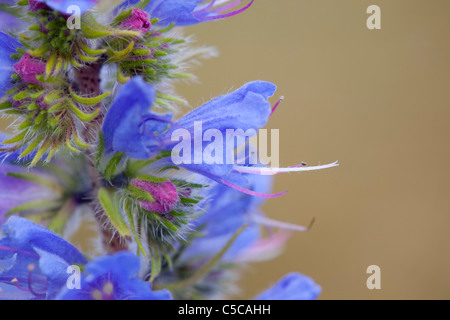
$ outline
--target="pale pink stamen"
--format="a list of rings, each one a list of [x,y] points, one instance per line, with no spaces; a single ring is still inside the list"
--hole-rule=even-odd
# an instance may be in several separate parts
[[[249,195],[264,198],[273,198],[281,196],[287,193],[287,191],[275,194],[266,194],[260,193],[241,187],[234,184],[230,182],[223,179],[222,178],[221,183],[224,185],[231,188]]]
[[[238,10],[228,13],[224,14],[214,15],[208,17],[202,18],[202,21],[208,21],[221,19],[230,17],[236,15],[237,15],[247,10],[253,4],[255,0],[252,0],[248,5]],[[224,11],[219,11],[222,12]],[[221,7],[220,9],[222,9]]]
[[[280,254],[283,248],[291,236],[291,232],[285,230],[281,230],[266,239],[263,239],[253,244],[241,253],[234,261],[237,262],[264,261],[275,257]]]
[[[262,225],[269,227],[277,228],[281,229],[286,230],[301,232],[306,232],[310,230],[315,220],[314,218],[308,227],[307,227],[279,221],[271,219],[259,214],[257,216],[256,214],[251,216],[251,219],[255,222]]]
[[[207,6],[203,8],[194,12],[195,15],[201,14],[206,12],[213,7],[214,7],[215,4],[217,0],[212,0],[209,4],[205,5]]]
[[[233,2],[216,9],[215,9],[210,12],[217,13],[221,13],[232,9],[242,3],[245,0],[237,0]]]

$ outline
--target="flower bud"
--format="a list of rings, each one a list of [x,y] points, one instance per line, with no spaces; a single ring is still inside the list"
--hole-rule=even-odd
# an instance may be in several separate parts
[[[121,26],[127,29],[136,31],[140,31],[144,34],[148,32],[152,25],[150,21],[149,15],[145,12],[141,10],[137,9],[133,9],[130,15],[121,22]]]
[[[159,182],[152,182],[136,179],[131,181],[131,185],[142,190],[149,194],[154,200],[153,202],[145,200],[146,201],[138,201],[143,209],[161,214],[166,214],[173,210],[177,204],[179,200],[178,192],[177,189],[173,183],[169,181]]]
[[[13,66],[15,70],[26,84],[34,84],[39,86],[41,83],[35,77],[44,73],[46,68],[46,64],[40,60],[33,58],[30,54],[25,54],[20,60],[20,61]]]

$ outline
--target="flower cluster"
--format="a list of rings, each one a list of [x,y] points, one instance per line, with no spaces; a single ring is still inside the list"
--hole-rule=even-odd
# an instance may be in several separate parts
[[[228,130],[257,131],[266,125],[279,103],[273,107],[269,100],[276,93],[276,86],[270,82],[253,81],[232,92],[210,101],[185,115],[177,114],[178,106],[188,103],[174,92],[174,83],[179,79],[191,79],[190,67],[196,60],[215,55],[212,48],[194,48],[181,33],[181,27],[232,17],[249,9],[255,1],[203,0],[127,0],[102,15],[96,15],[97,0],[13,0],[0,2],[0,112],[12,119],[12,135],[0,134],[0,299],[166,300],[171,299],[209,299],[226,297],[234,289],[236,276],[243,264],[273,258],[280,252],[292,231],[305,231],[309,228],[269,219],[259,210],[265,199],[281,196],[286,192],[271,194],[273,175],[284,172],[298,172],[332,167],[336,164],[308,168],[304,163],[286,168],[273,168],[249,163],[245,157],[234,164],[223,161],[180,163],[173,160],[174,152],[188,156],[202,154],[209,147],[194,140],[198,134],[195,124],[202,123],[201,135],[209,130],[225,134]],[[317,299],[321,288],[305,276],[293,272],[255,299]],[[95,222],[100,247],[91,255],[84,254],[67,241],[76,229],[83,229],[87,220]],[[194,149],[178,150],[173,135],[181,129],[188,133]],[[250,140],[232,138],[236,158]]]

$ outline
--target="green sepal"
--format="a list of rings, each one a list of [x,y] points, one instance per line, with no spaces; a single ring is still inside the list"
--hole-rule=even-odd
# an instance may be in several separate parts
[[[7,175],[15,178],[29,181],[43,186],[53,190],[59,193],[62,191],[60,187],[53,181],[36,174],[28,172],[27,173],[7,172]]]
[[[145,257],[147,257],[147,254],[140,240],[137,232],[135,227],[133,215],[131,208],[131,206],[129,202],[127,202],[126,207],[126,211],[128,219],[130,224],[133,237],[135,241],[138,246],[138,254],[141,253]]]
[[[114,154],[109,161],[105,169],[104,176],[104,178],[108,181],[110,181],[112,179],[116,172],[117,168],[125,155],[123,152],[119,152]]]
[[[81,50],[90,55],[97,56],[102,54],[106,52],[108,50],[104,49],[93,49],[88,46],[82,41],[81,40],[78,44]]]
[[[138,9],[144,10],[146,6],[147,6],[150,1],[151,0],[141,0],[136,6],[137,10]]]
[[[123,60],[133,51],[134,47],[134,41],[131,41],[126,48],[120,51],[116,51],[112,50],[113,49],[108,50],[108,55],[111,61],[115,62]]]
[[[118,204],[115,193],[111,192],[104,188],[101,188],[98,192],[98,198],[103,209],[110,221],[122,237],[131,236],[130,229],[121,213],[119,209]]]
[[[72,113],[79,119],[84,122],[89,122],[95,119],[98,115],[100,111],[100,109],[96,109],[90,114],[85,113],[76,107],[75,104],[70,101],[69,100],[68,105]]]
[[[9,210],[6,214],[6,216],[8,216],[14,214],[28,211],[41,210],[52,210],[57,208],[61,205],[58,201],[50,200],[36,200],[38,201],[34,201],[23,204],[15,207]]]
[[[21,132],[15,136],[9,139],[3,141],[2,143],[5,144],[11,144],[16,143],[22,141],[25,137],[27,132],[25,131],[23,131]]]
[[[168,178],[164,178],[148,175],[140,175],[136,177],[136,179],[145,181],[153,183],[158,183],[165,182],[169,180]]]
[[[93,106],[99,104],[102,100],[111,95],[111,92],[107,92],[101,95],[94,97],[83,97],[76,94],[71,90],[70,89],[71,98],[72,96],[73,100],[81,104],[88,106]]]
[[[65,227],[73,212],[74,208],[74,204],[71,200],[67,200],[69,201],[64,205],[62,207],[53,218],[50,222],[48,228],[56,233],[57,233],[61,234],[64,230]]]
[[[130,197],[133,199],[137,200],[153,202],[155,201],[151,194],[148,193],[143,190],[132,185],[129,185],[125,190],[125,191],[128,195]]]
[[[129,9],[123,11],[118,14],[114,19],[112,23],[112,26],[116,26],[120,24],[121,22],[132,14],[133,8],[129,8]]]
[[[153,216],[154,219],[164,225],[167,229],[172,230],[170,231],[178,232],[178,228],[168,220],[161,216],[157,213],[145,210],[146,211]]]
[[[9,109],[13,107],[13,105],[10,101],[6,101],[0,104],[0,110],[4,110]]]
[[[154,248],[150,247],[150,251],[151,265],[152,266],[151,271],[151,276],[149,280],[149,282],[153,282],[156,277],[160,274],[162,266],[162,257],[161,257],[159,248]]]
[[[20,92],[16,94],[13,98],[14,101],[18,101],[28,98],[28,93],[25,91],[20,91]]]

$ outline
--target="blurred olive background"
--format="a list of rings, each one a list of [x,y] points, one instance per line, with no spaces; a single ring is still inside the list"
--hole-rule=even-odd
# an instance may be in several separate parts
[[[268,128],[280,129],[281,165],[288,166],[304,161],[311,165],[323,164],[339,160],[340,167],[318,172],[279,175],[276,180],[275,191],[290,190],[286,196],[268,201],[264,209],[271,218],[307,225],[314,216],[318,220],[309,233],[294,234],[282,256],[275,260],[250,266],[243,278],[245,290],[240,297],[251,298],[288,272],[297,271],[313,277],[323,288],[322,299],[450,299],[450,147],[449,143],[450,131],[450,2],[446,0],[371,0],[256,0],[252,8],[245,13],[227,20],[187,28],[186,32],[196,35],[197,43],[215,45],[221,53],[220,57],[206,62],[197,72],[201,83],[179,87],[194,106],[231,88],[236,88],[251,80],[267,80],[279,85],[274,102],[282,95],[287,98],[271,119]],[[370,30],[366,27],[367,7],[374,4],[381,7],[382,30]],[[366,286],[368,265],[380,265],[382,290],[369,291]]]
[[[288,166],[304,161],[311,165],[323,164],[339,160],[340,167],[317,172],[278,175],[274,189],[278,191],[289,190],[287,195],[269,201],[263,208],[271,218],[306,225],[316,216],[316,223],[310,232],[294,234],[283,254],[275,260],[251,265],[242,276],[243,291],[237,298],[250,298],[274,283],[286,273],[296,271],[313,277],[323,288],[322,299],[450,299],[450,196],[450,147],[448,141],[450,134],[450,19],[450,2],[446,0],[372,0],[256,0],[252,8],[243,14],[223,21],[186,28],[187,34],[194,34],[198,45],[215,45],[222,55],[218,58],[206,61],[197,71],[200,83],[180,84],[179,91],[195,106],[252,80],[268,80],[279,85],[275,101],[281,96],[287,97],[270,121],[268,128],[280,129],[281,165]],[[366,286],[366,268],[371,265],[381,266],[381,290],[369,291]],[[381,6],[382,30],[368,30],[366,8],[373,4]]]

